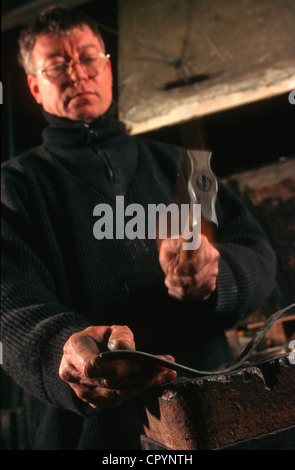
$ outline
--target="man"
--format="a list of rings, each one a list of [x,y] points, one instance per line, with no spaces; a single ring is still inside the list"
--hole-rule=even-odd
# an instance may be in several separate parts
[[[131,360],[110,361],[98,357],[101,351],[120,349],[136,349],[158,354],[196,368],[215,368],[231,359],[223,330],[260,305],[273,290],[275,276],[275,257],[261,230],[234,195],[221,183],[216,207],[219,225],[212,239],[202,233],[200,247],[190,261],[178,263],[180,240],[172,238],[162,241],[159,252],[155,239],[118,237],[97,239],[94,235],[94,208],[105,203],[114,210],[117,195],[124,196],[125,205],[136,203],[147,209],[150,204],[169,204],[173,202],[181,150],[173,146],[128,136],[122,123],[117,120],[112,94],[112,74],[110,58],[105,53],[103,41],[93,22],[76,10],[52,7],[40,14],[22,33],[20,41],[21,58],[33,97],[42,106],[49,125],[43,132],[43,145],[4,164],[2,168],[2,248],[2,337],[4,353],[3,367],[26,392],[30,443],[33,449],[140,449],[141,423],[137,416],[134,398],[150,387],[175,379],[176,372],[160,367],[153,367]]]

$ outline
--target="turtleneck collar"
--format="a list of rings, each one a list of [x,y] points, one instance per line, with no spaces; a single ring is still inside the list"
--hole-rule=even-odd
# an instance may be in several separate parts
[[[117,120],[117,111],[116,104],[113,102],[107,112],[103,115],[94,120],[91,124],[87,124],[82,121],[74,121],[67,118],[62,118],[43,111],[45,118],[49,125],[43,132],[43,137],[44,143],[48,150],[60,156],[68,157],[68,149],[78,146],[96,143],[97,144],[117,134],[125,133],[125,125]],[[66,153],[64,156],[64,150]]]
[[[136,172],[138,153],[134,139],[127,134],[123,123],[117,120],[116,106],[113,102],[108,111],[103,115],[94,120],[90,125],[85,123],[55,116],[44,111],[45,117],[49,125],[43,132],[43,144],[52,157],[57,159],[66,166],[73,174],[87,182],[112,198],[117,194],[125,194],[127,191]]]

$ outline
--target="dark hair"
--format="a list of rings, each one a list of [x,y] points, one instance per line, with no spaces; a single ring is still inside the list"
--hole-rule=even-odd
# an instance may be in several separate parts
[[[36,42],[38,35],[45,34],[66,35],[72,28],[87,25],[98,38],[104,52],[105,52],[105,47],[103,39],[99,30],[95,22],[82,11],[77,9],[53,5],[40,12],[38,16],[25,27],[21,32],[19,40],[19,62],[24,68],[26,73],[32,73],[31,54]]]

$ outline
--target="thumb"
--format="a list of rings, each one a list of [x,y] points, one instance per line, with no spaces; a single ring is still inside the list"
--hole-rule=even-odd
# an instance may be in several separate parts
[[[115,326],[111,326],[111,332],[108,340],[108,344],[107,345],[109,350],[125,349],[134,350],[135,350],[135,346],[134,337],[132,332],[127,326],[113,325]]]
[[[77,333],[72,336],[68,341],[65,346],[65,350],[67,355],[68,361],[83,375],[87,377],[91,377],[93,369],[97,368],[96,367],[96,361],[98,357],[99,353],[98,346],[93,338],[85,334],[81,333]]]

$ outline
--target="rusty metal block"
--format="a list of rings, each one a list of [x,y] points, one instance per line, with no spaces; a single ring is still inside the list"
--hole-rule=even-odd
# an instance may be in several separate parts
[[[271,361],[267,361],[252,367],[247,367],[231,374],[192,379],[178,379],[172,383],[154,389],[145,394],[139,404],[139,408],[142,416],[146,437],[151,440],[158,442],[160,447],[176,450],[211,450],[220,448],[288,428],[292,428],[295,424],[295,402],[294,398],[295,382],[295,366],[290,364],[287,355]]]

